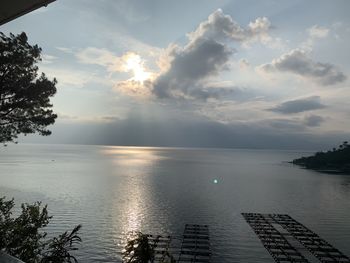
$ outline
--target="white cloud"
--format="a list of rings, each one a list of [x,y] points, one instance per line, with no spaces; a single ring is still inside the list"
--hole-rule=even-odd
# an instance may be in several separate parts
[[[104,67],[110,72],[112,72],[121,67],[120,59],[114,54],[108,50],[107,49],[103,49],[92,47],[88,47],[77,52],[75,55],[78,59],[79,62],[85,64],[90,64],[99,65]]]
[[[63,47],[56,47],[56,49],[62,52],[69,54],[73,54],[74,53],[72,49],[71,48]]]
[[[44,64],[50,64],[54,62],[54,60],[58,59],[57,58],[56,56],[45,54],[44,53],[41,57],[42,59],[41,63]]]
[[[84,116],[80,116],[67,114],[59,112],[57,113],[58,117],[58,121],[59,121],[63,123],[92,123],[96,124],[107,123],[112,123],[123,119],[118,116],[112,115],[102,115]]]
[[[315,38],[324,38],[328,36],[330,30],[328,28],[319,26],[317,25],[315,25],[313,26],[307,30],[308,32],[310,37]]]
[[[301,49],[309,51],[312,51],[315,44],[316,43],[322,39],[328,37],[330,30],[330,29],[316,25],[314,25],[306,30],[306,31],[308,34],[308,36],[306,40],[300,45]]]
[[[253,42],[260,41],[266,43],[272,39],[269,35],[269,31],[271,27],[271,23],[268,18],[264,17],[260,17],[253,21],[248,24],[247,28],[243,28],[235,21],[234,21],[230,15],[225,15],[221,9],[218,9],[210,15],[207,20],[201,23],[196,30],[188,34],[189,41],[189,45],[195,45],[195,42],[200,40],[204,38],[211,39],[215,39],[219,41],[226,39],[231,39],[235,41],[242,42],[247,42],[251,43]]]
[[[118,82],[114,85],[113,90],[120,93],[127,95],[131,97],[135,97],[141,99],[152,98],[151,85],[150,81],[143,81],[145,82],[136,81],[132,79],[128,79],[128,80]]]
[[[56,78],[58,81],[58,85],[61,86],[77,88],[82,88],[88,83],[109,84],[108,80],[103,78],[102,78],[96,74],[89,72],[78,70],[71,69],[41,66],[40,69],[42,71],[50,78]]]
[[[88,47],[77,52],[75,55],[80,63],[98,65],[104,67],[107,71],[111,73],[116,72],[131,72],[133,76],[132,79],[141,82],[152,77],[152,74],[145,69],[144,62],[145,62],[140,56],[140,55],[134,52],[127,52],[121,56],[117,56],[109,50],[105,49],[101,49],[93,47]]]
[[[250,64],[248,60],[246,59],[240,59],[239,62],[239,68],[243,70],[248,69],[250,66]]]

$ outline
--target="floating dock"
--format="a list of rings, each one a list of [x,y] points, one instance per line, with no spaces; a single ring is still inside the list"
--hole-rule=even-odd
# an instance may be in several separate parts
[[[154,249],[154,262],[165,262],[165,259],[170,256],[169,252],[172,239],[171,236],[151,235],[147,235],[149,243]]]
[[[177,262],[181,263],[186,262],[201,262],[205,263],[210,262],[210,255],[211,257],[209,238],[209,227],[206,225],[200,225],[186,224],[182,238],[181,248],[179,254]]]
[[[209,233],[209,225],[186,224],[182,236],[174,236],[166,235],[168,236],[154,235],[147,235],[150,244],[154,250],[154,262],[170,262],[187,263],[191,262],[204,263],[209,263],[211,256]]]
[[[261,241],[264,246],[276,262],[315,262],[315,259],[321,262],[330,263],[337,262],[350,263],[350,259],[345,255],[315,233],[288,215],[284,214],[271,214],[249,213],[241,213],[247,222],[252,228]],[[293,243],[298,243],[302,245],[301,248],[297,248]],[[304,253],[306,249],[310,253]],[[278,230],[280,228],[285,231]]]

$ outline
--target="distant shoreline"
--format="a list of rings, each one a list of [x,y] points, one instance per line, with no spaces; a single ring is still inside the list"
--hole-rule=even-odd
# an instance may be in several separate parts
[[[290,162],[291,163],[302,167],[308,169],[314,170],[322,173],[343,174],[350,174],[350,146],[347,141],[346,141],[337,148],[334,148],[326,152],[318,152],[311,156],[298,158]]]
[[[295,165],[296,165],[302,168],[302,169],[311,170],[321,173],[333,174],[337,174],[350,175],[350,170],[346,170],[331,168],[316,168],[306,167],[305,165],[297,164],[292,161],[291,161],[287,163],[289,163]]]

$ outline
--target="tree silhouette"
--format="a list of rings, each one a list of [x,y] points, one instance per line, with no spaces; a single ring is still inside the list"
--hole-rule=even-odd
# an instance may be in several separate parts
[[[52,105],[49,100],[56,92],[56,79],[50,80],[42,73],[38,78],[38,66],[36,65],[41,59],[41,48],[36,45],[30,45],[27,41],[27,37],[24,32],[16,36],[12,34],[8,37],[4,34],[0,32],[0,143],[12,141],[21,133],[26,134],[38,132],[41,135],[50,135],[52,132],[45,128],[54,122],[57,116],[51,109]]]
[[[155,260],[155,255],[157,243],[158,243],[161,236],[157,236],[153,241],[149,240],[147,235],[140,232],[131,232],[128,240],[123,250],[122,254],[124,263],[151,263],[155,262],[168,263],[174,263],[176,262],[173,256],[167,251],[169,250],[163,251],[163,257]]]
[[[350,147],[347,141],[345,141],[337,148],[334,147],[332,151],[322,152],[316,152],[313,156],[303,157],[293,160],[292,163],[303,166],[310,169],[339,172],[350,173]]]
[[[142,232],[137,232],[133,238],[127,242],[127,243],[123,252],[123,262],[130,263],[144,263],[153,262],[154,258],[154,249],[150,243],[149,242],[147,235],[140,233]]]

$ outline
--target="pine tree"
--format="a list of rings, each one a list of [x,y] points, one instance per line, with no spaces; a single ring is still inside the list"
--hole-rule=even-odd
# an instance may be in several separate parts
[[[39,77],[37,64],[41,59],[41,48],[36,45],[29,45],[27,36],[24,32],[18,35],[10,34],[9,38],[5,34],[0,32],[0,143],[3,143],[15,140],[19,134],[39,133],[41,135],[49,135],[52,133],[46,127],[55,122],[57,115],[53,113],[50,99],[56,92],[57,79],[49,80],[43,72]]]

